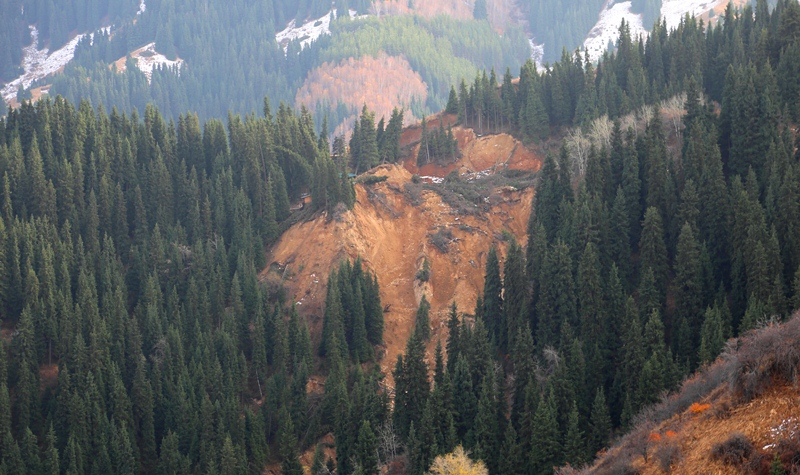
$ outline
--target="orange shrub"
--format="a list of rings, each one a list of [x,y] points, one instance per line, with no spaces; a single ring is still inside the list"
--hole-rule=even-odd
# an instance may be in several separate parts
[[[709,409],[711,405],[709,404],[700,404],[696,402],[690,406],[689,411],[694,414],[704,413],[708,408]]]
[[[657,442],[661,440],[661,435],[655,432],[649,433],[648,440],[652,442]]]

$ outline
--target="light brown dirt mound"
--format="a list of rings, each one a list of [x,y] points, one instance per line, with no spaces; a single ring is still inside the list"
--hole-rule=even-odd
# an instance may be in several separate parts
[[[444,166],[429,164],[418,167],[417,162],[419,144],[413,144],[414,137],[418,141],[421,134],[421,129],[410,129],[404,132],[401,144],[411,148],[409,154],[403,163],[404,167],[410,172],[421,176],[444,177],[454,170],[458,170],[460,175],[467,175],[479,172],[487,172],[491,174],[502,169],[525,170],[537,171],[541,168],[542,160],[538,154],[508,134],[502,133],[478,137],[472,129],[467,129],[457,125],[453,130],[462,156],[458,161]],[[433,127],[437,127],[440,119],[447,125],[450,115],[442,119],[435,118]]]
[[[383,165],[370,173],[388,176],[387,181],[370,186],[356,185],[357,200],[354,209],[334,219],[319,214],[314,220],[295,225],[284,234],[268,255],[268,262],[285,271],[287,289],[312,326],[312,334],[318,336],[321,325],[327,278],[331,269],[343,259],[361,257],[366,267],[376,273],[380,284],[382,304],[390,309],[385,313],[384,348],[380,366],[389,379],[398,354],[402,353],[413,326],[416,309],[424,292],[431,303],[432,338],[428,349],[431,354],[438,338],[446,339],[447,308],[454,300],[461,311],[472,313],[478,293],[482,291],[486,254],[490,246],[496,245],[503,256],[506,247],[501,241],[501,230],[506,229],[523,243],[533,191],[529,189],[519,192],[504,192],[486,205],[487,211],[481,215],[465,216],[456,214],[435,192],[423,191],[421,204],[414,206],[404,192],[404,185],[411,180],[411,173],[397,165]],[[446,253],[431,244],[429,236],[441,229],[449,230],[453,237]],[[426,257],[431,263],[431,276],[429,282],[422,284],[414,278]]]

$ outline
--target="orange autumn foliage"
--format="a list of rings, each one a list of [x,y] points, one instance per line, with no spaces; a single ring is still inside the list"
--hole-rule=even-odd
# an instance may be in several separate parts
[[[648,439],[651,442],[657,442],[661,440],[661,435],[655,432],[649,434]]]
[[[296,94],[295,102],[298,109],[302,104],[314,112],[318,103],[326,103],[334,107],[341,101],[350,109],[354,109],[360,112],[364,104],[375,113],[376,121],[383,117],[388,120],[394,107],[408,107],[414,99],[424,104],[428,94],[428,88],[418,73],[413,70],[406,59],[381,53],[377,58],[368,56],[358,59],[350,58],[337,64],[327,62],[310,72],[303,85]],[[343,131],[350,131],[354,116],[345,120]],[[410,111],[406,110],[405,118],[413,122]]]
[[[711,405],[709,404],[702,404],[695,402],[690,406],[689,411],[693,414],[699,414],[704,412],[708,409],[709,409]]]

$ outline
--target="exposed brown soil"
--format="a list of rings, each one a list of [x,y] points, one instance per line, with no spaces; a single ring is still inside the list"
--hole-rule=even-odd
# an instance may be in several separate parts
[[[705,475],[739,473],[736,469],[712,458],[710,454],[714,445],[725,440],[734,432],[741,432],[752,442],[756,450],[766,455],[770,452],[771,445],[784,435],[780,429],[783,424],[784,431],[798,430],[800,422],[800,394],[796,388],[785,384],[780,384],[773,387],[762,396],[746,404],[727,409],[732,404],[729,393],[722,388],[714,392],[697,405],[667,420],[649,434],[646,453],[636,459],[632,465],[642,475],[659,475],[664,473],[658,455],[659,450],[668,445],[677,445],[680,454],[672,465],[670,473],[693,475]],[[604,458],[613,458],[620,447],[605,454]],[[771,461],[771,454],[765,459]]]
[[[389,377],[398,354],[402,353],[413,326],[414,314],[424,293],[431,303],[432,338],[428,350],[432,352],[438,338],[446,339],[447,308],[454,300],[461,311],[472,313],[478,293],[482,291],[486,254],[490,246],[496,245],[502,257],[506,250],[499,231],[508,230],[523,244],[533,191],[498,191],[481,215],[460,216],[434,192],[422,191],[422,204],[414,206],[404,192],[404,185],[411,181],[412,173],[398,165],[382,165],[369,173],[388,177],[386,181],[371,186],[356,185],[357,201],[353,210],[332,219],[322,213],[310,221],[297,224],[284,233],[268,255],[268,262],[285,273],[287,289],[312,327],[312,334],[318,335],[321,325],[327,277],[331,269],[343,259],[361,257],[366,267],[376,273],[381,287],[381,301],[386,307],[384,341],[380,363],[382,369]],[[446,254],[431,244],[429,236],[440,229],[448,229],[454,238]],[[415,277],[425,258],[429,260],[432,271],[429,282],[420,283]],[[497,147],[496,156],[509,157],[514,139],[495,136],[506,148]],[[519,153],[530,166],[535,170],[541,165],[532,152]],[[483,164],[484,158],[465,153],[463,162]]]
[[[46,83],[45,85],[31,89],[30,91],[31,95],[30,102],[35,103],[42,98],[42,96],[47,94],[52,85]],[[8,106],[10,108],[18,109],[21,105],[17,100],[15,96],[9,101]],[[58,73],[63,72],[63,67],[56,72]]]
[[[411,174],[443,178],[456,169],[462,175],[485,171],[493,172],[504,168],[518,170],[539,171],[543,159],[538,153],[506,133],[478,136],[473,129],[460,126],[453,127],[453,133],[457,140],[461,158],[448,165],[427,164],[420,167],[416,164],[422,130],[419,123],[404,130],[399,144],[410,152],[402,164]],[[439,127],[440,122],[444,128],[457,122],[457,116],[450,114],[445,114],[438,116],[433,116],[427,121],[429,130]]]

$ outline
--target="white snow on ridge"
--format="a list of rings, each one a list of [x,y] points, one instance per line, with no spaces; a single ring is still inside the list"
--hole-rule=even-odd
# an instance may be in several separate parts
[[[34,82],[56,72],[63,67],[74,57],[74,53],[78,43],[86,34],[78,35],[59,49],[51,53],[48,48],[37,50],[39,32],[35,26],[29,26],[32,39],[31,45],[23,48],[23,59],[22,66],[24,70],[23,74],[6,85],[0,93],[6,102],[10,102],[16,95],[20,85],[27,89]]]
[[[614,4],[613,0],[609,0],[601,13],[598,22],[589,33],[583,45],[589,54],[590,60],[594,62],[598,60],[606,50],[609,43],[615,44],[619,37],[619,27],[623,18],[628,23],[630,30],[631,36],[634,40],[640,36],[647,36],[648,32],[644,27],[641,14],[636,14],[631,11],[632,2],[630,0]]]
[[[146,45],[138,50],[132,55],[135,59],[137,67],[146,75],[149,84],[152,78],[152,72],[155,67],[160,67],[164,66],[169,67],[173,67],[177,66],[179,72],[183,63],[183,59],[170,60],[165,56],[155,50],[155,42]]]
[[[141,15],[142,14],[146,11],[146,5],[145,0],[140,0],[139,9],[137,12],[137,15]]]
[[[677,27],[687,12],[691,16],[695,16],[699,17],[722,2],[719,0],[662,0],[661,17],[665,19],[669,29],[673,29]]]
[[[330,34],[330,26],[331,14],[336,19],[336,11],[332,10],[319,18],[309,21],[298,27],[297,28],[295,19],[291,20],[285,29],[276,34],[276,40],[278,44],[282,46],[286,53],[289,42],[296,39],[300,40],[301,49],[305,48],[318,39],[320,36]],[[350,18],[362,18],[367,15],[357,16],[356,10],[349,10]]]

